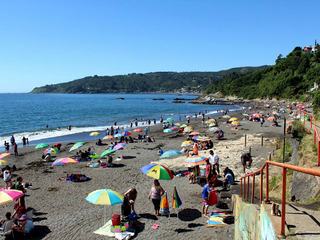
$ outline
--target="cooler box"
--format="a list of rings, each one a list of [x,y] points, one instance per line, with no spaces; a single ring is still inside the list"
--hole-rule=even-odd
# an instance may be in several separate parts
[[[118,214],[114,214],[111,219],[112,221],[112,226],[115,226],[120,225],[120,215]]]

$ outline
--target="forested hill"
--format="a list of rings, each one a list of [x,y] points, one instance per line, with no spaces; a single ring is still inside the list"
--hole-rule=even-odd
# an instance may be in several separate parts
[[[87,77],[69,82],[34,88],[31,93],[135,93],[158,92],[164,93],[168,92],[191,93],[199,93],[208,87],[211,83],[215,83],[222,79],[223,77],[232,73],[244,74],[261,69],[267,66],[261,66],[259,67],[248,67],[234,68],[227,70],[216,72],[183,72],[179,73],[175,72],[158,72],[141,74],[135,73],[126,75],[108,76],[99,76]]]
[[[302,97],[313,87],[314,83],[320,84],[320,49],[315,53],[308,53],[303,51],[300,47],[296,47],[287,57],[278,56],[275,65],[247,74],[237,73],[233,73],[223,78],[218,84],[210,85],[203,93],[207,94],[219,92],[226,96],[236,96],[249,99],[271,97],[291,99]]]

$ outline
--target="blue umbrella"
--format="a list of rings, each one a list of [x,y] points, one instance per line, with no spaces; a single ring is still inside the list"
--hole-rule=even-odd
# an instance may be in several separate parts
[[[161,155],[160,159],[161,158],[167,158],[177,156],[183,154],[179,151],[175,150],[170,150],[165,152]]]

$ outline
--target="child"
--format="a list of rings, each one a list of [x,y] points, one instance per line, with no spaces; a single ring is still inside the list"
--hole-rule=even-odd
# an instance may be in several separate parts
[[[209,203],[208,205],[210,191],[211,191],[213,186],[213,182],[210,180],[208,184],[205,184],[203,188],[202,199],[203,203],[202,212],[203,216],[207,216],[208,209],[209,207]]]

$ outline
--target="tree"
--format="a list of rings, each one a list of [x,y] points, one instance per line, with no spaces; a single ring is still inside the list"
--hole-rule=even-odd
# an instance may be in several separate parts
[[[275,62],[276,64],[280,63],[281,59],[282,61],[283,55],[281,54],[279,54]]]

